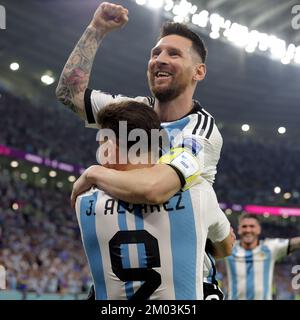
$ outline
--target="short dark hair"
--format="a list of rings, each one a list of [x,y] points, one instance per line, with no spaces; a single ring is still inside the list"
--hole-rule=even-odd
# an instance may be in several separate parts
[[[132,100],[128,100],[118,103],[110,104],[100,110],[97,114],[97,122],[100,128],[104,128],[111,129],[115,134],[118,141],[120,141],[119,130],[119,121],[127,121],[127,147],[130,148],[136,141],[128,141],[128,136],[131,130],[138,129],[142,129],[146,132],[148,140],[148,144],[149,150],[151,145],[151,129],[160,129],[160,121],[155,111],[150,107],[144,103]],[[126,138],[125,136],[120,138]]]
[[[248,213],[244,213],[242,214],[241,214],[238,220],[239,224],[243,219],[255,219],[258,223],[260,226],[260,221],[257,215]]]
[[[205,63],[207,55],[207,49],[205,45],[203,40],[194,32],[190,29],[185,24],[172,22],[167,22],[162,25],[162,26],[160,34],[158,39],[160,40],[162,38],[169,35],[173,35],[173,34],[181,36],[191,40],[193,48],[198,54],[201,58],[202,62]]]

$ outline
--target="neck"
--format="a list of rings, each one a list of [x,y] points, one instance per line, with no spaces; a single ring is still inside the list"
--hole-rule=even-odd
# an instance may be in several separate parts
[[[257,240],[251,243],[246,243],[241,241],[240,244],[240,246],[247,250],[251,250],[257,247],[258,245],[258,238]]]
[[[149,168],[153,166],[156,162],[153,162],[153,160],[151,157],[151,153],[149,152],[150,153],[140,155],[138,159],[134,159],[137,161],[135,162],[140,162],[142,163],[131,163],[129,159],[126,164],[116,164],[114,168],[115,169],[121,171],[126,171],[138,169]]]
[[[189,92],[185,92],[173,100],[165,102],[161,102],[157,100],[156,101],[155,108],[154,108],[162,122],[174,121],[179,119],[181,118],[192,110],[193,106],[193,101],[192,99],[193,95]]]

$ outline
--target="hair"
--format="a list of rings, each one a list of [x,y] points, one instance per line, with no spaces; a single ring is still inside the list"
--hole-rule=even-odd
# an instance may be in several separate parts
[[[191,40],[192,42],[192,46],[193,48],[201,58],[202,62],[205,63],[207,55],[207,49],[203,40],[194,32],[190,29],[184,24],[172,22],[167,22],[163,24],[158,40],[166,36],[175,34],[186,38]]]
[[[244,219],[255,219],[258,223],[260,226],[260,221],[257,215],[254,214],[244,213],[239,217],[238,221],[239,223]]]
[[[148,140],[148,146],[150,151],[151,145],[151,129],[161,129],[160,125],[160,121],[155,111],[144,103],[138,102],[132,100],[128,100],[123,102],[110,104],[100,110],[97,114],[97,122],[101,129],[105,128],[110,129],[115,133],[118,142],[120,141],[119,130],[119,121],[127,121],[127,147],[130,148],[137,141],[128,141],[128,136],[131,130],[138,129],[142,129],[146,132]]]

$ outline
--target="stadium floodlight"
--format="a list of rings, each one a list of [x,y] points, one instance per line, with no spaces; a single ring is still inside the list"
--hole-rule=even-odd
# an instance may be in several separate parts
[[[12,209],[15,211],[19,209],[19,207],[18,202],[17,204],[16,202],[12,204]]]
[[[49,176],[53,178],[57,176],[57,172],[53,170],[52,169],[49,173]]]
[[[220,33],[217,31],[213,31],[209,34],[210,38],[215,39],[216,39],[220,37]]]
[[[231,215],[232,213],[232,209],[228,208],[225,210],[225,212],[227,215]]]
[[[245,26],[241,25],[237,23],[233,23],[228,31],[228,40],[232,42],[236,45],[242,47],[246,46],[248,42],[249,36],[248,28]]]
[[[73,176],[69,176],[68,179],[68,181],[72,183],[73,182],[75,182],[76,178],[76,177],[72,175]]]
[[[32,167],[32,172],[35,173],[39,173],[40,172],[40,168],[36,166]]]
[[[164,8],[165,11],[171,11],[172,10],[174,6],[174,2],[171,0],[167,0]]]
[[[249,53],[253,53],[255,51],[255,47],[248,45],[245,47],[245,51]]]
[[[55,79],[51,76],[47,74],[45,74],[41,76],[41,82],[45,84],[46,85],[50,85],[54,83]]]
[[[295,55],[294,60],[296,63],[300,64],[300,46],[298,46],[295,51]]]
[[[43,184],[46,184],[48,180],[44,177],[39,181]]]
[[[250,130],[250,126],[247,124],[243,124],[241,127],[242,131],[246,132]]]
[[[287,200],[291,198],[291,196],[292,196],[290,192],[286,192],[285,194],[284,192],[283,198]]]
[[[20,63],[14,62],[10,64],[10,68],[12,71],[16,71],[19,70],[20,65],[18,64]]]
[[[136,0],[136,3],[139,5],[145,5],[146,4],[146,0]]]
[[[266,51],[268,49],[269,45],[269,36],[267,34],[263,33],[259,33],[259,42],[258,49],[262,51]]]
[[[278,186],[277,185],[274,189],[274,193],[276,194],[280,194],[281,192],[281,188]]]
[[[173,21],[177,23],[183,23],[185,18],[182,16],[177,15],[173,17]]]
[[[56,183],[56,185],[58,188],[62,188],[63,187],[63,183],[60,181]]]
[[[190,14],[195,14],[197,11],[198,7],[195,5],[193,5],[190,10]]]
[[[11,167],[13,168],[17,168],[19,165],[18,161],[12,161],[10,164]]]
[[[289,60],[286,56],[281,59],[281,63],[285,65],[290,63],[291,62],[290,58]]]
[[[185,0],[180,0],[182,1],[178,4],[177,4],[174,6],[172,11],[174,15],[184,17],[182,18],[186,18],[189,14],[190,11],[192,7],[192,4],[189,2]]]
[[[203,10],[198,14],[194,14],[192,17],[192,23],[199,26],[200,27],[205,28],[207,26],[209,19],[209,12],[205,10]]]
[[[284,127],[279,127],[278,129],[278,133],[281,134],[285,134],[286,132],[286,128]]]
[[[285,41],[280,39],[273,35],[272,35],[270,36],[269,37],[269,45],[272,56],[276,59],[282,59],[286,54],[286,43]]]
[[[26,173],[22,173],[21,172],[20,177],[22,180],[26,180],[28,176],[27,175]]]
[[[164,3],[164,0],[148,0],[148,3],[149,7],[153,8],[154,9],[158,9],[162,7]]]

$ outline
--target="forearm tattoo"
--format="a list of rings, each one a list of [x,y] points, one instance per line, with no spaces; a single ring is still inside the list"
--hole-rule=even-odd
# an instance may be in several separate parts
[[[100,33],[95,30],[96,29],[87,28],[74,49],[69,58],[64,68],[59,81],[56,91],[56,95],[59,100],[65,105],[75,112],[79,112],[76,107],[74,103],[74,97],[79,94],[84,92],[88,84],[93,63],[97,50],[100,44],[103,37]]]

